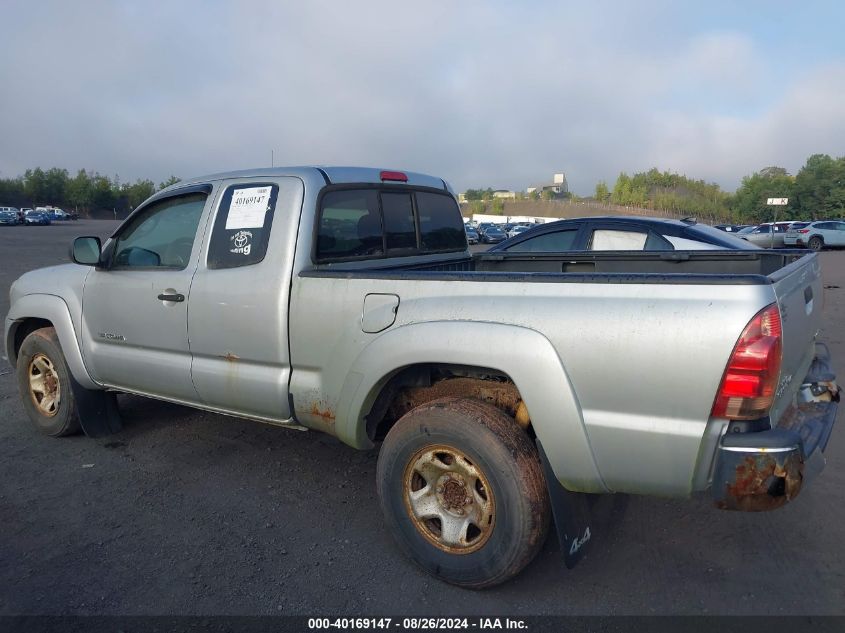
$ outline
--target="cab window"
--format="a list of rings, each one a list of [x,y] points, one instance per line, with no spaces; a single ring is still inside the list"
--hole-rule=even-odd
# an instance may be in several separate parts
[[[113,262],[114,268],[140,268],[183,269],[187,267],[191,255],[196,234],[207,196],[205,193],[193,193],[183,196],[171,197],[152,203],[144,209],[126,225],[116,239]]]
[[[321,196],[314,258],[314,262],[328,262],[358,259],[404,256],[438,252],[461,251],[467,248],[462,216],[454,198],[447,193],[412,189],[367,187],[331,190]]]
[[[207,264],[210,269],[233,268],[252,265],[262,262],[266,254],[275,211],[279,186],[272,184],[249,183],[229,186],[222,196],[212,232],[208,252]]]

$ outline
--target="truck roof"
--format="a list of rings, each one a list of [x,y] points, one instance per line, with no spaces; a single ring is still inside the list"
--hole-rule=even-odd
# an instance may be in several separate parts
[[[407,185],[431,187],[445,190],[453,193],[451,187],[441,178],[410,171],[382,168],[345,166],[315,166],[266,167],[217,173],[205,176],[189,178],[169,187],[165,191],[203,182],[228,179],[256,177],[269,177],[296,176],[308,181],[316,176],[320,178],[327,184],[360,183],[373,183],[377,184],[383,182],[381,174],[386,171],[400,172],[407,175]]]

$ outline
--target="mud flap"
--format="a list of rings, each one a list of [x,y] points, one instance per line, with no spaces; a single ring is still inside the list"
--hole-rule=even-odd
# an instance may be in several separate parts
[[[565,565],[568,569],[572,569],[585,555],[589,545],[594,538],[591,513],[588,501],[588,495],[569,491],[559,483],[549,463],[541,443],[538,439],[537,446],[546,481],[556,529]]]
[[[119,432],[123,428],[117,405],[116,394],[103,390],[90,390],[83,387],[70,375],[70,381],[76,404],[80,424],[86,436],[93,438],[103,437]]]

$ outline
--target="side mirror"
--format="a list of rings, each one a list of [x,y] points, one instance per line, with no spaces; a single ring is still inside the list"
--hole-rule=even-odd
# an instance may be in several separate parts
[[[97,237],[78,237],[73,241],[71,249],[71,260],[78,264],[90,266],[95,266],[99,263],[101,254],[101,240]]]

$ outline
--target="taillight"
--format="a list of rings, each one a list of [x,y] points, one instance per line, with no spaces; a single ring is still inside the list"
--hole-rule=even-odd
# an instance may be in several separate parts
[[[772,304],[755,315],[743,331],[731,355],[711,412],[711,416],[739,420],[757,419],[765,416],[773,403],[780,373],[782,344],[782,334],[780,314],[776,304]]]
[[[803,234],[809,233],[811,231],[808,229],[800,229],[796,232]]]
[[[396,171],[380,171],[380,180],[385,181],[408,182],[408,178],[406,174],[402,172]]]

